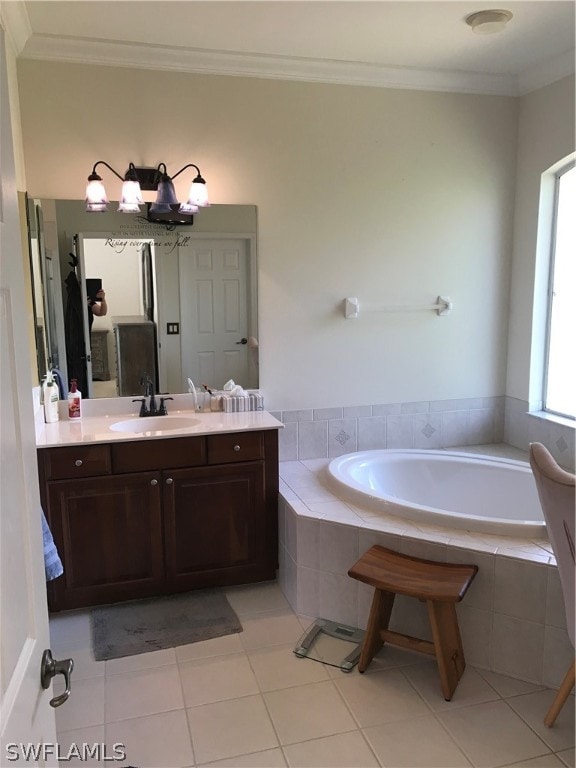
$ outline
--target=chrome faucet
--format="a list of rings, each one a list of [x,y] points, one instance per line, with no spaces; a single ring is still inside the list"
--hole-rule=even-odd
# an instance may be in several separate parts
[[[139,414],[140,417],[167,415],[166,400],[173,400],[173,397],[161,397],[159,408],[157,405],[153,382],[147,372],[143,372],[140,383],[144,388],[144,397],[134,399],[133,402],[141,402]],[[149,397],[149,404],[146,406],[146,398]]]

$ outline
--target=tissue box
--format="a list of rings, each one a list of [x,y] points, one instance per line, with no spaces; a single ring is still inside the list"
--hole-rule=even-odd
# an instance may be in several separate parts
[[[259,411],[264,410],[263,396],[258,390],[248,390],[247,396],[239,396],[223,395],[222,400],[223,412],[236,412]]]

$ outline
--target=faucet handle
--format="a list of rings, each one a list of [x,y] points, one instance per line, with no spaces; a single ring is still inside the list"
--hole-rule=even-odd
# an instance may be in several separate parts
[[[141,404],[139,414],[140,418],[147,415],[146,405],[146,401],[144,397],[142,398],[137,398],[132,400],[132,402],[140,402]]]
[[[166,399],[167,400],[172,400],[175,398],[171,397],[161,397],[160,400],[160,406],[158,412],[159,415],[167,415],[167,408],[165,404]]]

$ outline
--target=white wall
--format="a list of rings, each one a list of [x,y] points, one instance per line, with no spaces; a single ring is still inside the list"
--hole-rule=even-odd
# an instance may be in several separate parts
[[[541,255],[537,266],[537,237],[541,174],[575,150],[574,102],[575,84],[574,75],[524,96],[520,100],[514,231],[507,376],[507,395],[528,402],[537,398],[542,359],[536,344],[532,349],[532,335],[538,336],[538,329],[533,326],[534,322],[541,324],[543,319],[541,312],[534,317],[533,312],[536,272],[545,280],[547,248]],[[532,376],[532,393],[528,388]]]
[[[507,323],[516,155],[517,99],[156,72],[21,60],[18,67],[28,192],[36,197],[81,198],[93,163],[102,158],[122,172],[129,161],[146,166],[164,161],[172,171],[191,161],[198,164],[208,182],[214,203],[255,203],[258,207],[261,382],[270,410],[504,395],[505,387]],[[427,304],[439,294],[451,296],[456,310],[450,317],[438,318],[433,312],[404,315],[361,315],[357,321],[345,321],[340,307],[344,296],[358,296],[362,305]],[[190,179],[182,179],[182,194]]]

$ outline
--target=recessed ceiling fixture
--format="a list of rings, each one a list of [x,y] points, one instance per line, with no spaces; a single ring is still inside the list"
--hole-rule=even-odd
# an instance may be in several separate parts
[[[491,34],[501,32],[513,15],[510,11],[498,9],[490,9],[477,12],[470,15],[466,18],[466,23],[471,27],[472,31],[478,34]]]

